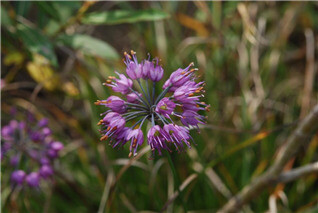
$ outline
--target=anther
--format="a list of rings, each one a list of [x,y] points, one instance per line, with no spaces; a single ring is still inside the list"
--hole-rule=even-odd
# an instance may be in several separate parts
[[[108,136],[106,135],[105,135],[101,137],[100,140],[100,141],[107,140]]]

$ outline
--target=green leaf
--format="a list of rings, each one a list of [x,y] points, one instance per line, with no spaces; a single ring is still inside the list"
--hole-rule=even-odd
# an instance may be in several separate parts
[[[132,11],[120,10],[113,11],[99,12],[95,12],[86,14],[82,19],[83,24],[89,24],[96,25],[103,24],[110,25],[126,23],[133,23],[141,21],[152,21],[161,20],[169,17],[169,14],[166,13],[162,11],[153,9],[152,9],[147,10]]]
[[[7,12],[6,9],[1,6],[1,25],[6,26],[12,25],[12,21]]]
[[[32,3],[27,1],[21,1],[19,2],[15,2],[17,3],[15,7],[16,9],[16,14],[20,16],[24,16],[25,17],[29,11],[30,7]]]
[[[43,56],[50,61],[53,66],[57,67],[57,60],[56,56],[54,52],[53,46],[49,39],[38,30],[22,24],[18,24],[17,27],[17,33],[19,37],[22,41],[23,43],[30,52],[39,54]]]
[[[54,4],[51,3],[53,2],[38,1],[34,2],[36,3],[40,10],[41,10],[50,17],[59,22],[61,21],[60,13],[59,12],[56,8]]]
[[[77,1],[66,2],[60,1],[54,1],[56,2],[51,2],[54,8],[58,8],[58,12],[59,14],[60,20],[64,20],[61,22],[59,22],[53,19],[49,19],[45,26],[44,31],[49,35],[53,35],[60,29],[61,25],[65,24],[72,16],[74,16],[80,7],[81,5],[81,3]]]
[[[84,54],[93,55],[101,57],[107,59],[117,59],[120,57],[119,56],[115,49],[107,43],[101,40],[92,37],[87,35],[78,34],[75,34],[71,35],[62,35],[57,38],[57,40],[60,44],[64,45],[83,51]]]

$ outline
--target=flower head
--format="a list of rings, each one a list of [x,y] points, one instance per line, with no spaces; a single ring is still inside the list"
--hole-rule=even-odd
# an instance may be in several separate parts
[[[8,168],[13,168],[10,179],[13,186],[18,185],[27,185],[31,187],[38,187],[42,179],[46,179],[53,175],[53,163],[58,158],[59,152],[65,147],[62,143],[53,139],[51,130],[48,126],[49,121],[45,118],[37,122],[33,115],[29,114],[27,119],[22,121],[16,120],[11,120],[8,125],[3,126],[1,129],[2,136],[1,141],[1,158],[4,163],[8,162]]]
[[[135,52],[131,51],[131,55],[125,53],[126,73],[128,78],[123,74],[117,73],[121,80],[118,80],[110,76],[105,85],[112,87],[113,91],[122,93],[124,97],[111,96],[105,100],[97,101],[95,105],[103,105],[109,109],[101,115],[105,117],[98,122],[101,127],[101,141],[108,139],[113,147],[123,147],[128,141],[130,151],[129,156],[135,156],[137,153],[137,148],[143,144],[144,136],[142,129],[143,124],[149,122],[151,126],[147,133],[147,143],[151,148],[153,152],[157,151],[161,155],[164,150],[172,151],[173,146],[176,150],[181,151],[186,147],[191,148],[192,139],[189,132],[189,127],[199,128],[198,124],[204,124],[205,118],[200,111],[205,111],[209,110],[209,106],[200,100],[204,91],[204,82],[197,82],[194,72],[198,69],[193,68],[193,63],[183,69],[180,68],[173,72],[168,79],[163,85],[163,90],[157,94],[156,85],[163,77],[164,71],[157,58],[153,60],[146,59],[139,63]],[[133,87],[133,80],[139,85],[140,91]],[[152,85],[152,89],[148,88]]]

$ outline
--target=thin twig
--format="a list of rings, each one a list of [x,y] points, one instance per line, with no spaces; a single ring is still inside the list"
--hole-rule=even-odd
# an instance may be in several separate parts
[[[248,185],[243,188],[238,194],[229,200],[223,208],[218,211],[221,212],[237,212],[241,209],[243,205],[247,203],[253,199],[258,195],[269,185],[273,183],[273,180],[277,179],[283,170],[286,163],[299,151],[302,146],[306,144],[311,137],[318,129],[318,106],[317,104],[306,118],[301,122],[296,129],[288,139],[284,147],[281,148],[274,163],[264,174],[257,178]]]
[[[313,163],[300,167],[281,174],[274,180],[274,182],[279,183],[285,183],[290,182],[294,180],[296,180],[304,176],[311,174],[318,174],[318,161]]]
[[[115,173],[111,170],[108,175],[107,178],[103,192],[99,207],[98,212],[99,213],[103,213],[106,205],[106,203],[108,199],[109,194],[111,185],[112,184],[114,179],[115,179],[114,174]]]
[[[128,208],[131,213],[136,213],[137,211],[136,209],[126,196],[123,192],[121,195],[120,193],[120,197],[124,205]]]
[[[314,57],[315,49],[315,43],[313,31],[311,29],[307,29],[305,30],[306,44],[306,69],[304,82],[304,86],[302,100],[300,118],[303,118],[308,112],[310,108],[310,105],[313,87],[314,83],[315,75],[315,55]]]
[[[181,184],[179,188],[180,192],[181,192],[194,180],[199,176],[197,174],[193,174],[191,175]],[[176,191],[175,191],[173,195],[169,198],[163,207],[160,212],[161,212],[165,211],[170,204],[177,198],[179,194],[178,190]]]
[[[224,197],[229,198],[232,196],[231,192],[229,190],[226,186],[221,179],[212,168],[207,168],[205,171],[205,173],[206,175],[214,186]]]
[[[150,147],[148,146],[144,148],[143,148],[137,156],[130,159],[130,161],[124,166],[121,169],[116,177],[116,178],[112,183],[109,190],[109,195],[108,204],[110,204],[112,200],[113,194],[115,190],[116,184],[119,180],[121,177],[125,172],[133,163],[133,162],[138,160],[139,159],[145,154],[149,151],[150,151]]]

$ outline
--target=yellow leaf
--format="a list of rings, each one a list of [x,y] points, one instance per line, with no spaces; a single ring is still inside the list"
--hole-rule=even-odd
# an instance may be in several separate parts
[[[63,89],[68,95],[73,96],[77,96],[79,93],[79,91],[75,85],[71,82],[65,82],[67,83],[63,83]]]
[[[52,90],[56,89],[59,83],[59,79],[57,75],[54,72],[54,71],[44,57],[39,55],[35,55],[34,57],[34,61],[32,62],[28,62],[27,65],[27,69],[31,77],[37,82],[43,84],[44,88],[48,90]]]
[[[186,27],[196,31],[197,32],[199,36],[207,37],[209,36],[209,32],[205,26],[204,24],[197,20],[191,17],[181,13],[178,13],[176,17],[180,24]]]
[[[23,54],[17,51],[15,52],[11,52],[9,53],[5,56],[3,61],[4,65],[8,66],[13,65],[18,65],[22,64],[22,61],[23,63],[25,57],[24,56]]]

